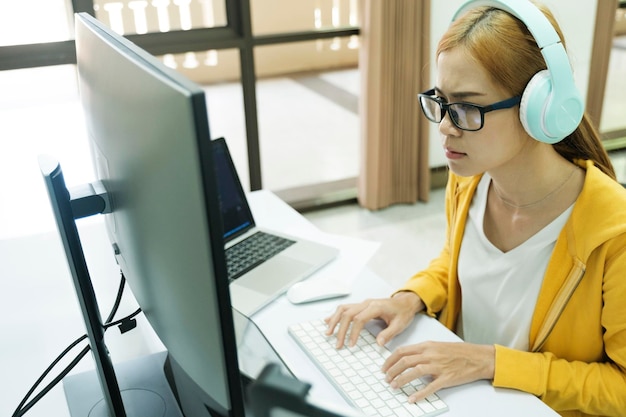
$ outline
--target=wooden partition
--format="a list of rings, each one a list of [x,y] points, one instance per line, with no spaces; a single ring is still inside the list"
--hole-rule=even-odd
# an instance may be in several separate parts
[[[413,203],[419,200],[427,200],[430,187],[428,152],[428,130],[425,119],[421,118],[417,94],[428,87],[428,80],[424,78],[422,69],[429,55],[430,21],[430,1],[401,0],[389,1],[365,0],[363,4],[363,18],[361,28],[362,47],[359,60],[362,86],[361,108],[362,144],[361,171],[359,179],[358,196],[361,205],[370,209],[379,209],[395,203]]]
[[[614,34],[614,29],[616,18],[616,11],[618,4],[617,0],[598,0],[592,51],[591,57],[586,105],[587,110],[596,128],[600,129],[600,124],[606,87],[608,69]]]

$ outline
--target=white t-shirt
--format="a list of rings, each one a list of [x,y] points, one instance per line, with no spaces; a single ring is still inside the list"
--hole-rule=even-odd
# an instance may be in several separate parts
[[[548,225],[517,247],[505,253],[494,246],[485,236],[483,224],[489,187],[492,179],[485,173],[478,186],[471,205],[458,260],[458,271],[462,297],[462,307],[456,332],[467,342],[482,344],[497,344],[525,351],[529,350],[529,334],[532,317],[545,272],[557,238],[571,213],[573,205]]]

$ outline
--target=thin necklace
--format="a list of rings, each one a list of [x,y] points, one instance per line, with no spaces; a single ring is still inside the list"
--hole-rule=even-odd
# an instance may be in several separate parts
[[[571,172],[565,180],[561,182],[558,186],[546,195],[537,201],[521,205],[518,205],[508,200],[502,196],[495,185],[492,179],[492,187],[499,199],[505,204],[509,206],[517,209],[521,209],[531,207],[539,204],[543,202],[548,199],[562,189],[568,182],[570,180],[577,169],[577,167],[574,167]]]

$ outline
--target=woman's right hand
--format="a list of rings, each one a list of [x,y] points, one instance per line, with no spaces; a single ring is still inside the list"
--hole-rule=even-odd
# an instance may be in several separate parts
[[[357,304],[340,305],[332,315],[324,320],[328,326],[327,335],[331,335],[336,331],[337,340],[336,349],[342,348],[345,344],[346,337],[348,337],[347,346],[354,346],[360,332],[368,321],[375,319],[381,319],[388,325],[377,335],[377,343],[382,346],[405,329],[411,322],[416,314],[425,309],[425,305],[419,296],[412,292],[405,291],[396,293],[392,297],[383,299],[369,299]]]

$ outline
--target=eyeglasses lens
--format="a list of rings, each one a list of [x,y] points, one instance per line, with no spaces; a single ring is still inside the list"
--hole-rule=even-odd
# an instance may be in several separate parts
[[[451,105],[448,110],[450,112],[450,116],[459,128],[467,130],[477,130],[481,128],[481,115],[480,111],[477,107],[460,103]]]
[[[438,123],[442,120],[442,108],[440,102],[432,98],[427,97],[423,95],[420,99],[421,106],[423,111],[425,115],[430,121]]]
[[[455,103],[447,107],[449,115],[455,125],[460,128],[466,130],[477,130],[481,128],[482,124],[482,119],[480,110],[476,107],[469,104],[461,103]],[[420,101],[422,109],[426,117],[431,121],[439,124],[443,118],[445,104],[433,98],[425,96],[421,96]]]

